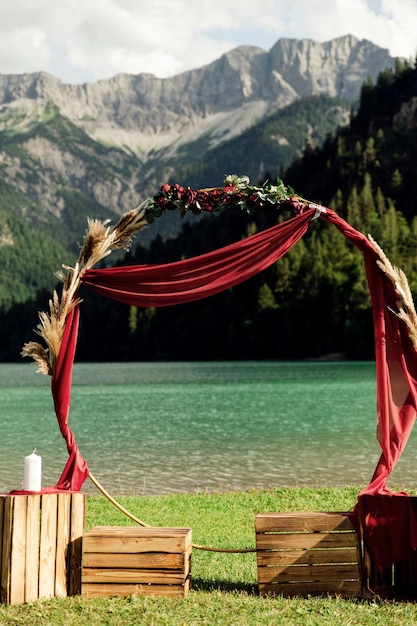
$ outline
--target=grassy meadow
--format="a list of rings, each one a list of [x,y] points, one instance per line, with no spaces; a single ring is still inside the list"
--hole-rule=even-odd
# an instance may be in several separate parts
[[[408,625],[417,624],[417,603],[371,600],[350,600],[337,597],[307,598],[258,597],[256,559],[255,553],[238,554],[215,552],[194,549],[192,556],[192,588],[187,598],[160,598],[138,597],[95,599],[76,597],[43,601],[17,606],[0,605],[0,625],[98,626],[105,625],[227,626],[264,625],[276,626],[325,624],[329,626]],[[238,549],[255,547],[254,518],[256,513],[271,511],[338,511],[347,510],[354,506],[359,487],[350,486],[341,488],[281,488],[240,492],[178,494],[152,497],[132,496],[119,498],[120,503],[138,518],[150,525],[192,527],[193,543],[206,546]],[[132,521],[115,508],[110,502],[101,496],[88,496],[85,525],[86,531],[97,525],[133,525]]]

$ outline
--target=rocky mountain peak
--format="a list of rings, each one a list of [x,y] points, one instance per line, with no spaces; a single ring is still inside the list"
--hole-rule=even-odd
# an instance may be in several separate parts
[[[267,114],[289,104],[298,98],[323,93],[352,100],[358,97],[361,86],[368,76],[375,78],[379,72],[395,63],[387,51],[369,42],[349,35],[321,44],[309,39],[279,39],[270,51],[250,46],[241,46],[228,52],[211,64],[165,79],[160,79],[151,74],[128,75],[119,74],[109,79],[82,85],[68,85],[45,73],[0,76],[0,104],[28,111],[34,102],[39,113],[49,102],[53,102],[65,116],[95,139],[131,150],[145,158],[150,150],[171,147],[207,133],[210,127],[214,142],[222,136],[216,129],[229,125],[228,139],[233,133],[233,118],[240,119],[235,132],[240,132],[245,125],[241,112],[247,117],[247,127]]]
[[[393,61],[387,50],[380,48],[367,40],[360,40],[350,34],[324,43],[319,43],[310,39],[297,40],[293,39],[280,39],[270,51],[272,66],[278,70],[283,79],[294,87],[299,97],[324,93],[354,101],[358,96],[361,86],[370,75],[374,79],[383,68],[392,67]]]

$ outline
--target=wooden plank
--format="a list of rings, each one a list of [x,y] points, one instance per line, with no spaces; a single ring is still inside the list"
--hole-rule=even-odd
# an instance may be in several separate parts
[[[134,584],[138,583],[149,584],[183,584],[186,578],[183,572],[178,572],[170,570],[153,570],[115,569],[106,568],[102,569],[92,568],[87,568],[83,567],[82,574],[82,586],[86,583],[130,583]]]
[[[325,596],[335,594],[347,597],[360,597],[362,594],[361,584],[357,581],[326,581],[325,583],[319,582],[305,583],[305,582],[285,584],[276,584],[272,583],[259,585],[259,591],[260,595],[282,595],[286,597],[301,596],[305,597],[309,595],[315,596],[320,595]]]
[[[71,494],[71,538],[77,538],[82,536],[84,531],[85,509],[85,494],[79,492]]]
[[[321,531],[351,531],[355,529],[346,513],[306,512],[285,512],[283,513],[264,513],[255,515],[255,528],[256,532],[293,532],[298,531],[303,532],[308,531],[312,532]]]
[[[147,538],[151,537],[164,538],[173,538],[175,537],[184,542],[184,549],[188,548],[191,544],[191,528],[167,527],[149,527],[131,526],[127,527],[119,526],[98,526],[89,531],[88,535],[117,537],[140,538]]]
[[[323,549],[303,550],[257,551],[257,561],[259,566],[278,565],[307,564],[342,563],[358,563],[359,557],[357,548],[337,548],[333,549]]]
[[[186,597],[189,590],[189,580],[187,580],[184,585],[158,585],[136,584],[101,584],[87,583],[82,586],[82,596],[87,597],[94,598],[118,596],[135,596],[142,595],[158,597],[160,596],[179,597]]]
[[[129,554],[84,552],[83,557],[83,567],[94,567],[101,568],[108,567],[115,568],[160,569],[184,569],[186,562],[191,560],[183,553],[147,553]]]
[[[156,536],[161,537],[171,537],[176,535],[185,536],[190,536],[191,528],[173,527],[142,527],[138,525],[136,526],[96,526],[90,530],[88,534],[96,534],[116,536],[123,536],[130,535],[138,537]]]
[[[68,595],[72,596],[81,593],[81,569],[82,559],[83,537],[84,522],[85,516],[85,495],[81,493],[74,493],[71,498],[70,529],[67,564],[68,570]]]
[[[258,550],[272,549],[287,549],[291,548],[298,549],[326,548],[355,547],[357,544],[357,537],[355,533],[342,533],[338,534],[328,533],[324,534],[320,533],[295,533],[293,534],[262,534],[256,535],[256,546]]]
[[[0,496],[0,574],[1,576],[2,558],[2,554],[3,534],[3,523],[4,503],[5,497],[1,495]],[[0,601],[1,603],[1,599],[0,597]]]
[[[40,541],[39,580],[39,598],[50,598],[54,596],[55,590],[55,570],[56,550],[57,528],[57,494],[41,494],[41,518]]]
[[[57,530],[56,553],[55,591],[55,597],[67,597],[67,554],[70,532],[70,520],[71,498],[71,494],[67,493],[59,493],[57,500]]]
[[[0,583],[0,602],[7,604],[9,603],[10,589],[10,577],[11,557],[12,535],[13,514],[14,500],[15,496],[5,496],[3,506],[3,522],[1,568]]]
[[[150,534],[146,537],[102,535],[95,535],[88,533],[84,536],[83,543],[83,548],[84,552],[105,552],[132,553],[155,552],[161,552],[180,553],[184,552],[185,546],[184,537],[180,536],[153,536]]]
[[[9,599],[8,604],[20,604],[25,602],[25,569],[26,559],[25,555],[26,551],[26,525],[27,497],[17,494],[14,498],[11,547],[10,584]]]
[[[39,592],[38,588],[39,572],[39,548],[40,526],[40,495],[39,494],[27,496],[26,534],[26,559],[25,582],[25,602],[31,602],[37,600]]]
[[[6,582],[3,578],[3,563],[7,559],[5,554],[3,558],[3,541],[4,523],[5,501],[6,496],[0,496],[0,603],[4,602],[3,597],[3,592],[6,596],[5,590]],[[5,567],[6,571],[9,569]]]
[[[299,582],[303,581],[307,584],[310,581],[331,581],[354,580],[359,580],[360,576],[359,568],[357,564],[331,565],[315,565],[311,566],[307,565],[282,567],[260,567],[258,570],[258,577],[259,583],[267,583],[276,582],[280,583],[289,582]]]
[[[177,547],[167,551],[183,552],[191,549],[192,539],[190,528],[138,527],[140,526],[130,527],[98,526],[86,533],[84,539],[87,539],[87,549],[88,551],[89,540],[95,537],[105,537],[111,539],[119,539],[125,542],[132,542],[136,540],[149,540],[151,543],[157,540],[161,540],[161,545],[164,545],[164,540],[173,541],[172,545]],[[150,551],[154,549],[152,546],[146,551]],[[156,549],[154,551],[166,551]]]

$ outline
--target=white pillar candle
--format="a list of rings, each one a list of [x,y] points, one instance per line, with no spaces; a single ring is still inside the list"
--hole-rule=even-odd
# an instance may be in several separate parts
[[[41,491],[41,472],[42,460],[39,455],[35,454],[36,450],[33,453],[25,457],[24,468],[24,491],[30,491],[37,492]]]

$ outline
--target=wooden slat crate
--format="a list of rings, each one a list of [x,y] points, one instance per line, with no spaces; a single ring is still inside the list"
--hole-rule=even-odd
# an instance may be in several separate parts
[[[357,534],[346,513],[296,512],[294,513],[266,513],[256,515],[255,522],[259,591],[261,595],[271,594],[289,596],[299,596],[333,594],[338,594],[348,597],[360,597],[362,592],[359,545]]]
[[[83,546],[82,581],[82,595],[90,597],[122,596],[131,595],[171,596],[187,597],[190,587],[192,542],[190,528],[96,527],[84,535]]]
[[[6,604],[17,604],[31,602],[42,598],[63,597],[81,592],[81,571],[82,537],[84,525],[85,495],[80,493],[59,493],[61,494],[0,495],[0,602]]]

